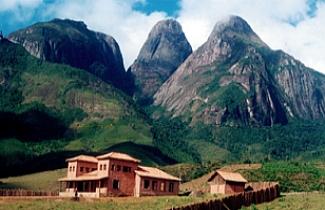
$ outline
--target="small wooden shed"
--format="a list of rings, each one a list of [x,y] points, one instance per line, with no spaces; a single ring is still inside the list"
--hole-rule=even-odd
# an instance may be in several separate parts
[[[208,179],[208,181],[210,185],[210,193],[213,194],[218,194],[216,193],[225,194],[231,194],[244,192],[247,181],[241,174],[237,173],[229,172],[218,170]]]

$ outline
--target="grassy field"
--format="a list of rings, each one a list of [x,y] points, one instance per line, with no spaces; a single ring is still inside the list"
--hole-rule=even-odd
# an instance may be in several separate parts
[[[260,204],[255,206],[255,205],[249,206],[251,207],[244,208],[241,210],[325,210],[325,194],[323,193],[301,193],[299,194],[289,194],[279,198],[271,202],[267,203]]]
[[[59,186],[57,180],[62,177],[66,176],[66,169],[57,169],[59,170],[48,171],[37,173],[22,176],[12,177],[0,179],[0,188],[18,188],[36,191],[57,191],[59,190]]]
[[[144,209],[149,210],[154,209],[154,210],[171,208],[198,202],[206,201],[212,199],[216,199],[217,197],[210,196],[196,197],[189,197],[164,196],[160,197],[146,197],[136,198],[132,197],[120,198],[85,199],[83,199],[79,202],[76,202],[69,199],[55,198],[0,198],[0,210],[10,210],[17,209],[32,210],[37,209],[48,210],[52,209],[87,210],[91,209],[114,210],[142,210]],[[295,193],[285,195],[271,202],[242,208],[242,210],[310,210],[325,210],[325,194],[313,192],[314,193]]]
[[[141,210],[145,209],[147,210],[152,209],[156,210],[161,209],[166,209],[179,206],[186,205],[193,203],[206,201],[208,200],[218,198],[211,196],[207,195],[202,197],[183,197],[171,196],[149,197],[133,198],[135,197],[115,198],[89,199],[82,199],[78,202],[68,199],[54,198],[56,199],[45,198],[41,199],[41,198],[36,199],[28,198],[23,199],[7,198],[0,198],[0,210],[11,210],[16,209],[33,210],[37,209],[48,210],[53,209],[86,210],[94,209],[111,210]]]

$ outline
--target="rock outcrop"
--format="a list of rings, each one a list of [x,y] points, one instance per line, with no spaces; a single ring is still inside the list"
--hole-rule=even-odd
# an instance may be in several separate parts
[[[150,104],[152,100],[152,97],[159,88],[179,66],[192,52],[192,49],[183,32],[181,26],[177,21],[170,19],[159,22],[153,27],[137,58],[128,71],[131,71],[134,76],[136,87],[135,96],[136,100],[144,104]]]
[[[83,22],[68,20],[55,19],[49,22],[37,23],[24,29],[19,30],[10,34],[8,37],[13,42],[20,44],[32,55],[44,60],[58,63],[67,64],[74,67],[84,69],[119,88],[127,92],[130,92],[132,88],[132,84],[124,68],[122,56],[118,45],[114,38],[105,34],[89,30]]]
[[[273,51],[258,37],[247,23],[241,17],[231,16],[216,24],[209,38],[200,48],[193,52],[168,80],[164,83],[154,96],[154,104],[165,108],[174,116],[180,116],[192,123],[203,122],[207,124],[225,125],[262,125],[285,124],[292,118],[299,118],[307,120],[321,119],[325,117],[325,101],[324,97],[325,89],[325,76],[307,67],[282,51]]]

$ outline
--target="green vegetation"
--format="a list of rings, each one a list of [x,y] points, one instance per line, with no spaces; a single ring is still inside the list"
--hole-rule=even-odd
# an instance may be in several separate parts
[[[87,199],[82,199],[78,202],[67,199],[57,199],[59,198],[51,199],[12,199],[0,198],[0,210],[25,209],[23,210],[46,209],[55,209],[84,210],[89,209],[126,210],[133,209],[131,210],[155,209],[155,210],[171,208],[198,202],[203,202],[217,197],[215,197],[208,195],[207,196],[197,197],[192,197],[164,196],[144,197],[136,198],[132,197],[118,198],[104,198],[99,200]]]
[[[11,177],[0,179],[0,188],[9,189],[14,188],[30,190],[35,191],[44,191],[49,192],[49,191],[53,192],[59,190],[59,185],[57,181],[58,179],[63,177],[66,176],[66,169],[59,169],[57,170],[40,172],[38,173],[31,174],[15,177]]]
[[[245,126],[239,127],[224,126],[218,127],[201,124],[189,125],[178,118],[171,118],[162,117],[153,122],[152,132],[154,137],[154,144],[166,154],[180,162],[225,162],[260,162],[276,160],[302,160],[306,161],[317,160],[324,160],[325,156],[325,150],[323,149],[325,145],[325,129],[324,122],[320,121],[309,122],[293,121],[286,125],[277,125],[270,127],[251,127]]]
[[[210,173],[210,172],[215,170],[220,167],[220,164],[218,163],[197,164],[195,164],[185,163],[182,163],[178,164],[161,167],[161,169],[173,175],[181,178],[183,183],[184,182],[188,182],[204,175]]]
[[[194,148],[189,145],[185,140],[188,134],[191,133],[190,128],[178,118],[170,119],[166,118],[162,118],[154,121],[152,130],[154,141],[154,145],[170,157],[175,159],[181,162],[200,162],[199,154],[196,153]]]
[[[300,194],[292,194],[284,195],[281,197],[271,202],[255,205],[249,206],[251,207],[242,208],[242,210],[295,210],[299,209],[304,210],[319,210],[324,209],[325,204],[324,193],[302,193]]]
[[[241,171],[246,178],[251,181],[275,181],[279,182],[280,186],[281,192],[318,191],[325,191],[325,168],[320,168],[316,165],[312,163],[293,162],[277,161],[279,162],[264,163],[261,169],[253,170],[249,170]]]
[[[64,65],[55,64],[39,60],[29,55],[23,48],[4,39],[0,44],[0,91],[1,95],[0,104],[0,144],[5,152],[0,154],[0,164],[6,166],[5,173],[1,173],[2,176],[32,172],[31,168],[38,170],[44,170],[43,166],[38,169],[28,162],[36,162],[48,158],[53,159],[52,169],[61,167],[65,158],[77,153],[104,152],[114,145],[124,142],[132,142],[139,145],[152,145],[152,136],[149,125],[145,116],[129,97],[117,89],[99,79],[93,75],[83,70],[77,69]]]

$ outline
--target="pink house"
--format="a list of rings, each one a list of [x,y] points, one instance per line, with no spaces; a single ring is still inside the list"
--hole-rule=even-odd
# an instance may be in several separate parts
[[[63,178],[59,179],[60,185],[60,196],[69,197],[75,196],[76,190],[80,196],[91,197],[114,196],[135,196],[172,195],[178,195],[179,189],[180,179],[169,174],[157,168],[141,166],[139,165],[140,161],[126,154],[114,152],[105,154],[96,157],[84,155],[80,155],[66,160],[68,163],[67,176]]]

